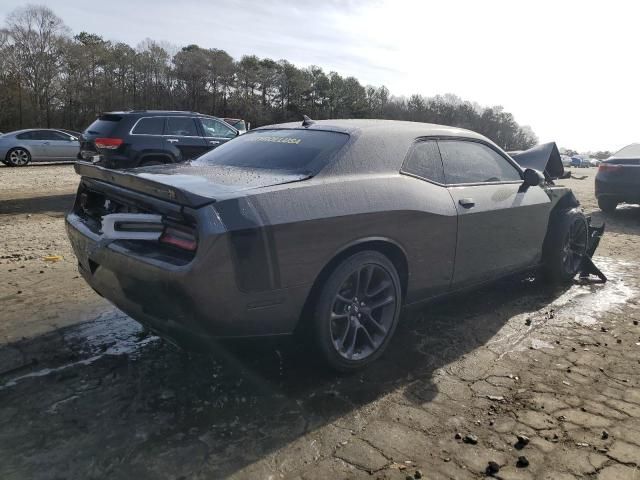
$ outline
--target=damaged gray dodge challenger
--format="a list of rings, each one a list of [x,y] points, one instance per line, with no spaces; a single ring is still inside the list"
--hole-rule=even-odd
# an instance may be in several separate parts
[[[117,172],[78,161],[76,171],[82,176],[73,210],[66,217],[67,230],[82,275],[96,291],[153,332],[173,340],[276,335],[305,331],[330,367],[349,372],[370,363],[383,353],[395,330],[402,308],[508,276],[540,269],[550,281],[569,282],[578,272],[588,275],[591,255],[603,230],[591,227],[570,190],[553,184],[564,172],[555,144],[544,145],[511,157],[488,139],[468,130],[422,123],[376,120],[340,120],[314,121],[305,116],[304,122],[275,125],[253,130],[187,164],[156,166]]]

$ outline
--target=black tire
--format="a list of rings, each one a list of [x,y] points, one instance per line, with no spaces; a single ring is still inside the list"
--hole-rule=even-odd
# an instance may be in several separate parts
[[[157,160],[147,160],[149,161],[144,161],[139,165],[142,167],[155,166],[164,164],[164,162]]]
[[[579,272],[583,257],[587,254],[588,242],[588,224],[585,216],[578,207],[560,212],[552,219],[543,250],[543,268],[546,278],[554,283],[563,283],[570,282],[575,276]]]
[[[351,256],[340,263],[329,276],[323,286],[315,306],[313,321],[314,342],[322,358],[331,368],[343,372],[355,371],[374,361],[382,355],[392,337],[398,322],[402,301],[401,283],[395,267],[387,257],[376,251],[362,251]]]
[[[16,148],[13,148],[6,153],[5,162],[10,166],[17,167],[21,166],[25,166],[31,162],[31,156],[28,150],[20,147]]]
[[[613,213],[616,209],[619,202],[611,197],[601,197],[603,196],[597,198],[598,205],[601,210],[606,213]]]

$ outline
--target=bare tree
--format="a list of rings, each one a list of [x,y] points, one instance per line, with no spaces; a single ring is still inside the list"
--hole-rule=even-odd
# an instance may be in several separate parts
[[[6,29],[0,31],[0,130],[27,126],[50,125],[82,130],[101,112],[137,108],[197,110],[219,116],[244,118],[255,126],[299,119],[303,113],[317,119],[373,117],[438,123],[472,129],[484,134],[507,149],[524,149],[536,143],[537,139],[530,127],[520,127],[512,115],[499,106],[483,107],[450,94],[427,97],[418,94],[405,98],[392,96],[386,87],[364,86],[354,77],[344,77],[336,72],[325,73],[320,66],[299,67],[283,59],[278,61],[247,54],[237,62],[224,50],[189,45],[183,48],[149,39],[145,40],[134,49],[127,44],[108,41],[96,34],[81,32],[72,38],[61,19],[46,7],[29,5],[15,11],[6,18]]]
[[[29,87],[33,102],[36,108],[36,125],[42,125],[44,114],[47,126],[50,126],[52,101],[56,92],[56,82],[61,66],[62,57],[61,53],[62,41],[67,34],[68,30],[61,19],[50,9],[44,6],[27,5],[16,10],[7,17],[7,27],[9,41],[12,45],[15,57],[19,65],[19,75]]]

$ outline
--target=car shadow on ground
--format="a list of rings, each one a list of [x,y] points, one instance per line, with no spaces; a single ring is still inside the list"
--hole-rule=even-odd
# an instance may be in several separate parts
[[[66,212],[70,211],[73,206],[76,194],[62,194],[15,199],[8,199],[0,201],[0,215],[37,214],[45,213],[55,216],[63,216]]]
[[[292,341],[249,341],[223,345],[210,355],[190,355],[144,332],[136,323],[115,309],[88,323],[0,348],[4,374],[0,378],[0,478],[54,478],[57,474],[69,478],[176,478],[197,473],[213,478],[222,478],[249,466],[319,428],[332,423],[391,392],[404,388],[407,401],[423,404],[430,401],[439,391],[433,381],[434,371],[487,344],[513,315],[542,309],[567,290],[548,287],[540,282],[514,280],[405,313],[387,353],[364,371],[353,375],[337,375],[314,362],[306,346]]]
[[[46,167],[59,166],[65,166],[74,164],[77,161],[73,160],[63,161],[39,162],[32,162],[26,165],[18,167],[13,167],[0,162],[0,168],[18,168],[22,169],[27,168],[34,168],[48,166]]]
[[[604,221],[606,224],[606,232],[638,235],[640,232],[640,206],[631,204],[621,204],[613,213],[605,213],[600,210],[597,210],[591,213],[593,225],[599,225]]]

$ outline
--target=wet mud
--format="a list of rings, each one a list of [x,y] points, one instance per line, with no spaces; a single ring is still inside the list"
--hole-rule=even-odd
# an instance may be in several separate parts
[[[579,282],[557,289],[535,279],[511,280],[404,313],[388,352],[377,362],[356,375],[337,375],[316,364],[306,345],[295,340],[222,342],[205,354],[188,353],[154,336],[79,283],[60,236],[26,251],[17,240],[19,232],[48,237],[34,225],[62,221],[54,212],[32,214],[0,212],[0,227],[15,232],[4,240],[10,252],[23,256],[2,259],[0,271],[4,279],[2,325],[5,341],[0,344],[0,479],[89,479],[332,478],[447,479],[486,478],[488,463],[497,478],[584,479],[640,479],[640,328],[637,233],[640,215],[625,209],[609,218],[613,230],[603,240],[596,262],[611,280],[605,284]],[[65,259],[44,269],[40,255],[61,251]],[[578,184],[587,210],[593,202],[584,184]],[[30,292],[23,299],[16,289]]]

